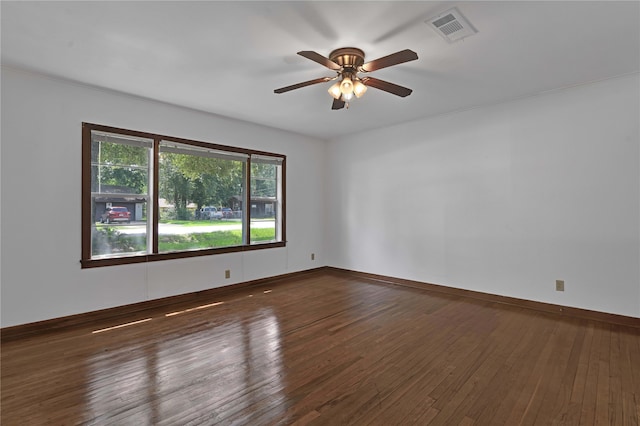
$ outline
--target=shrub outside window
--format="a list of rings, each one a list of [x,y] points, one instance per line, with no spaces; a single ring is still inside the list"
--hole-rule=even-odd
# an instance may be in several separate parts
[[[82,239],[82,267],[89,267],[141,262],[285,246],[285,156],[276,154],[103,126],[83,122]]]

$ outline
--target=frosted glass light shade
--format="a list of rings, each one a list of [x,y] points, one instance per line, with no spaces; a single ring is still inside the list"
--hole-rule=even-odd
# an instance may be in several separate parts
[[[335,83],[335,84],[331,86],[328,90],[329,94],[335,99],[340,99],[342,93],[341,92],[340,87],[340,83]]]
[[[349,93],[353,93],[353,83],[349,77],[344,77],[340,85],[340,90],[343,95]]]
[[[353,91],[356,97],[359,98],[366,92],[367,88],[367,86],[357,79],[353,85]]]

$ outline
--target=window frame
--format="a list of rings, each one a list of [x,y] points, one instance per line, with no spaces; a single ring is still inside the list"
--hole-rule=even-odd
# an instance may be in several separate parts
[[[285,155],[194,140],[101,125],[92,123],[82,122],[82,133],[81,230],[81,268],[88,268],[186,258],[228,253],[286,247],[286,159]],[[248,155],[244,181],[245,188],[250,188],[251,178],[251,156],[258,156],[272,157],[281,159],[281,240],[274,242],[263,242],[251,244],[250,238],[251,228],[251,213],[250,204],[251,190],[243,190],[243,222],[246,226],[242,244],[237,246],[159,253],[158,248],[159,202],[158,194],[159,182],[159,146],[161,141],[169,141],[193,146],[239,154]],[[91,157],[92,131],[104,132],[149,139],[153,140],[153,157],[151,166],[152,176],[150,180],[152,211],[151,225],[153,246],[150,253],[96,259],[92,259],[91,250],[93,217],[92,219],[91,174]]]

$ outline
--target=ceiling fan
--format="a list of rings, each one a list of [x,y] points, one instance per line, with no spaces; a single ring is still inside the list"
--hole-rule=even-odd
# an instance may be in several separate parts
[[[366,63],[364,61],[365,54],[361,49],[350,47],[333,50],[328,58],[313,51],[301,51],[297,54],[320,64],[338,73],[333,77],[323,77],[273,90],[275,94],[279,94],[311,85],[336,80],[340,80],[329,88],[329,94],[334,98],[332,106],[333,110],[349,107],[349,102],[356,98],[360,98],[366,91],[368,86],[402,97],[406,97],[412,93],[411,89],[375,78],[366,76],[360,77],[357,73],[366,73],[384,68],[419,59],[414,51],[406,49]]]

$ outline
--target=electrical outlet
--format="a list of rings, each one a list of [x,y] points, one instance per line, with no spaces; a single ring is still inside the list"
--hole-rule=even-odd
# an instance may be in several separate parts
[[[231,271],[229,270],[225,270],[225,279],[229,279],[231,275]]]
[[[311,253],[311,260],[314,261],[315,259],[315,253]]]
[[[556,280],[556,291],[564,292],[564,287],[565,283],[564,280]]]

